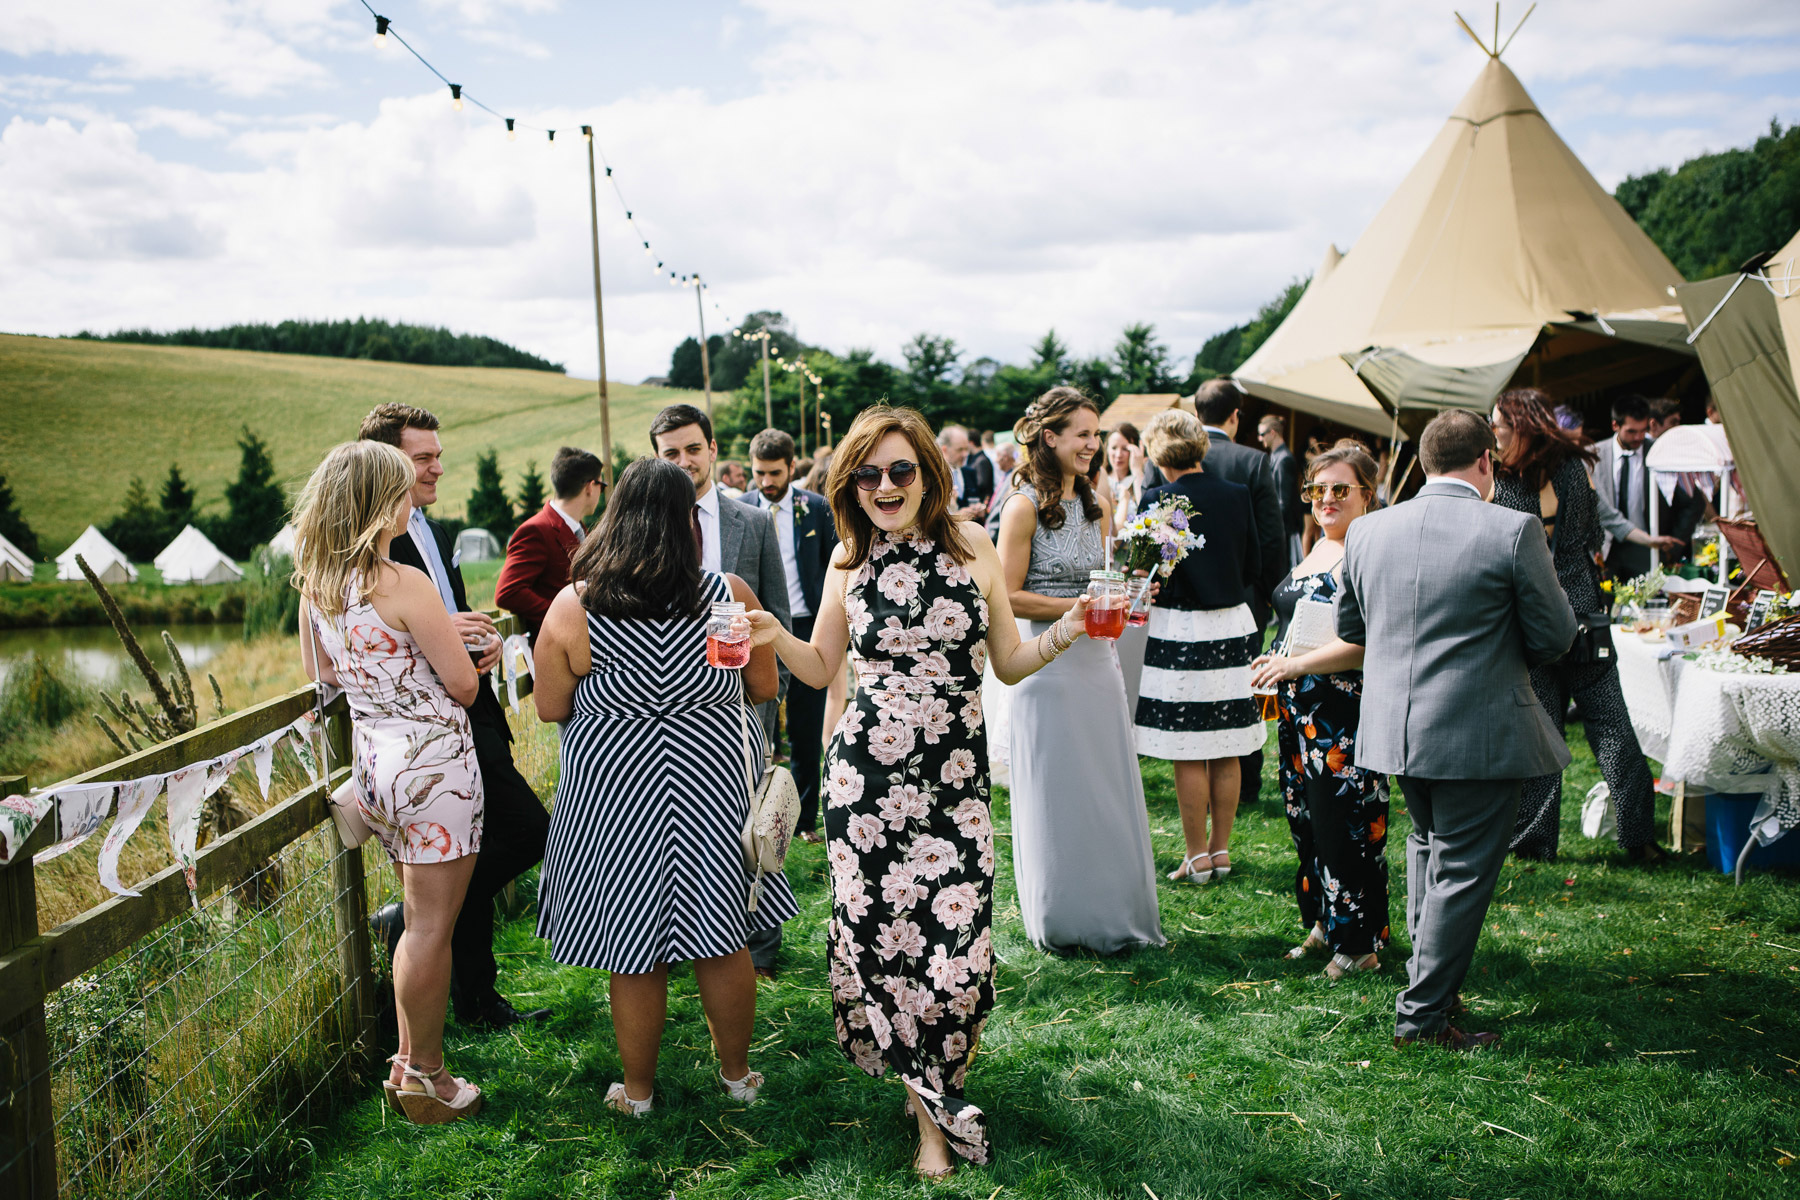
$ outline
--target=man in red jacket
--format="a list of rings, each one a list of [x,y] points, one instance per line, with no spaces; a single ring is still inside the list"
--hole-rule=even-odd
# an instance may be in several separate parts
[[[496,586],[495,599],[497,606],[517,614],[533,641],[555,596],[570,582],[570,562],[585,533],[582,523],[596,509],[603,491],[601,460],[592,453],[570,447],[561,447],[552,462],[550,476],[554,497],[516,529],[508,543],[505,562]]]

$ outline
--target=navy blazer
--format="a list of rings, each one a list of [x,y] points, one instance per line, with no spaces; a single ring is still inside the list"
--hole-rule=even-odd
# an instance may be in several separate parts
[[[455,560],[455,549],[449,533],[437,522],[427,518],[427,525],[436,543],[440,557],[445,566],[457,612],[471,611],[467,602],[465,585],[459,565]],[[469,720],[487,725],[503,734],[508,742],[512,737],[504,709],[486,677],[479,681],[477,698],[467,709]],[[430,577],[430,572],[423,560],[409,532],[403,531],[390,544],[390,560],[415,567]]]
[[[1246,586],[1259,575],[1261,559],[1250,489],[1201,470],[1144,491],[1140,513],[1170,495],[1185,496],[1191,504],[1190,527],[1206,539],[1201,549],[1191,551],[1162,585],[1156,605],[1185,610],[1227,610],[1247,601]]]
[[[838,542],[834,519],[829,504],[822,495],[790,485],[794,500],[794,539],[796,566],[802,593],[808,607],[815,616],[819,613],[825,575]],[[743,496],[742,502],[758,508],[767,509],[772,507],[759,489],[752,489]]]

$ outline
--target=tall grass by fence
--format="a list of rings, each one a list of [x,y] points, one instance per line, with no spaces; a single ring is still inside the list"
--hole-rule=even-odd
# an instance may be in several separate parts
[[[274,778],[277,801],[259,816],[199,849],[193,897],[178,865],[137,884],[142,896],[112,899],[40,933],[33,854],[56,838],[51,817],[0,872],[0,1196],[44,1200],[64,1194],[113,1200],[230,1195],[278,1184],[337,1102],[374,1069],[376,1007],[367,879],[389,880],[377,842],[347,850],[328,815],[328,793],[348,776],[349,720],[341,699],[325,711],[331,770],[314,783],[284,748]],[[298,689],[66,782],[123,781],[202,762],[280,729],[314,707],[314,692]],[[0,791],[20,791],[25,779],[0,779]]]

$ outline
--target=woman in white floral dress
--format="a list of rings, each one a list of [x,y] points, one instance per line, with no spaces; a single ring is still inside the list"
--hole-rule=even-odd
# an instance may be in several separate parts
[[[986,1114],[963,1095],[967,1071],[994,998],[991,927],[994,853],[980,693],[983,667],[991,654],[996,675],[1011,685],[1042,667],[1081,635],[1084,601],[1040,637],[1021,643],[996,552],[979,527],[948,518],[951,478],[928,425],[914,410],[881,406],[860,413],[837,450],[827,488],[842,543],[826,580],[811,643],[798,641],[768,612],[748,615],[756,645],[772,643],[797,678],[816,687],[828,683],[848,652],[859,681],[856,697],[838,725],[827,756],[825,825],[833,886],[830,974],[839,1041],[845,1055],[871,1076],[893,1071],[904,1082],[921,1137],[914,1168],[929,1179],[951,1174],[955,1155],[987,1161]]]

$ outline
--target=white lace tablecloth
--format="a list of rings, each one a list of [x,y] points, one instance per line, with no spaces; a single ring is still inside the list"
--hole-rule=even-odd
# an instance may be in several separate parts
[[[1615,634],[1621,680],[1631,718],[1646,755],[1662,761],[1664,781],[1680,781],[1692,789],[1715,793],[1758,793],[1762,796],[1751,825],[1763,843],[1771,841],[1800,824],[1800,675],[1746,675],[1712,671],[1685,661],[1680,655],[1659,658],[1659,648],[1630,634]]]

